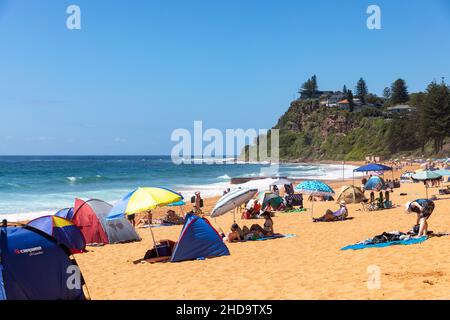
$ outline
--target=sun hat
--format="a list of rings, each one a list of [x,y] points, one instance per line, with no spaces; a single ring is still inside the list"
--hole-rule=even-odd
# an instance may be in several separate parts
[[[341,207],[343,205],[346,205],[346,202],[343,200],[341,200],[340,203]]]
[[[405,211],[410,212],[410,206],[412,202],[408,201],[405,205]]]

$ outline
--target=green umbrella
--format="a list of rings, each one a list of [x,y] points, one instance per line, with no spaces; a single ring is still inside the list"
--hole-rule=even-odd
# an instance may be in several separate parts
[[[426,170],[413,175],[411,179],[423,181],[425,182],[433,180],[437,180],[442,178],[442,175],[441,175],[435,171]],[[425,183],[426,192],[426,196],[428,199],[428,185],[429,184]]]

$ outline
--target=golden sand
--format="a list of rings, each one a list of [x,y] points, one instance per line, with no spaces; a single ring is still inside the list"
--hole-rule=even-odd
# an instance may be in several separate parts
[[[450,299],[450,237],[431,238],[422,244],[368,249],[356,251],[340,251],[342,247],[355,243],[386,231],[408,231],[415,223],[415,216],[406,214],[403,209],[406,201],[426,196],[424,186],[420,184],[404,184],[392,194],[391,200],[398,208],[373,212],[363,212],[361,204],[352,204],[348,206],[352,220],[330,223],[311,223],[311,210],[301,213],[277,213],[274,222],[275,231],[284,234],[297,234],[294,238],[227,244],[232,255],[207,260],[176,263],[142,264],[133,264],[134,260],[140,259],[153,244],[149,229],[137,229],[143,240],[140,242],[89,248],[90,252],[76,256],[88,286],[92,299]],[[441,200],[436,201],[436,208],[429,221],[429,229],[438,232],[450,232],[450,196],[440,196]],[[155,239],[178,239],[181,226],[153,228]],[[210,222],[226,232],[233,221],[233,214],[229,213]],[[333,202],[314,202],[314,216],[320,216],[328,208],[337,209],[337,204]],[[367,285],[374,276],[371,270],[380,270],[380,287]],[[210,210],[216,199],[206,199],[206,211]],[[240,225],[249,225],[262,220],[238,221]],[[331,184],[337,193],[342,182],[335,182]],[[438,189],[431,189],[430,194],[436,194]],[[408,196],[400,196],[399,192],[406,192]],[[306,200],[305,207],[310,208],[310,204]]]

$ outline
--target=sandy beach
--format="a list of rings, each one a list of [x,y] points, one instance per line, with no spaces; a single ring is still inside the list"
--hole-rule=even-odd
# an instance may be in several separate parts
[[[89,252],[75,256],[86,280],[91,299],[315,299],[450,299],[450,257],[447,253],[450,242],[450,237],[429,238],[424,244],[375,248],[356,251],[341,251],[340,248],[374,236],[383,232],[397,230],[407,232],[415,223],[415,216],[406,214],[403,206],[407,201],[426,196],[423,183],[413,184],[404,184],[392,194],[392,200],[396,208],[373,212],[364,212],[360,204],[348,205],[350,220],[331,223],[311,223],[310,203],[305,200],[306,213],[276,213],[274,220],[274,231],[285,234],[296,234],[293,238],[229,244],[230,256],[197,261],[152,264],[146,263],[136,264],[132,262],[139,259],[153,246],[149,229],[137,229],[143,240],[139,242],[98,247],[89,247]],[[429,221],[430,229],[436,232],[450,232],[450,196],[439,196],[434,213]],[[156,240],[166,239],[177,240],[182,226],[153,228]],[[233,221],[233,214],[229,213],[210,222],[216,227],[227,231]],[[321,215],[327,208],[336,209],[336,202],[315,202],[314,207],[314,217]],[[372,277],[370,271],[379,268],[380,273],[380,289],[368,289],[368,281]],[[205,199],[205,212],[209,212],[218,198]],[[341,181],[329,183],[337,193],[341,185],[350,183]],[[240,225],[251,225],[255,220],[238,221]],[[430,189],[430,195],[437,194],[437,189]],[[399,196],[401,192],[407,193],[407,196]],[[399,176],[400,172],[395,172],[395,176]]]

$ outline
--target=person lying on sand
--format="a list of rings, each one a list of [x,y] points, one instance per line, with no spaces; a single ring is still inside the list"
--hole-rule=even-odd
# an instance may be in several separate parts
[[[419,225],[419,229],[418,233],[416,237],[419,238],[425,235],[427,235],[428,231],[428,219],[434,211],[435,205],[433,201],[428,199],[418,199],[407,203],[405,208],[408,214],[413,212],[417,214],[417,224]]]
[[[340,208],[336,211],[334,212],[329,209],[326,212],[322,217],[318,218],[313,218],[313,222],[328,222],[344,220],[348,216],[348,212],[345,201],[341,201],[340,204]]]

